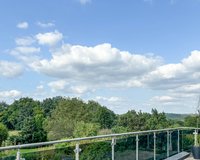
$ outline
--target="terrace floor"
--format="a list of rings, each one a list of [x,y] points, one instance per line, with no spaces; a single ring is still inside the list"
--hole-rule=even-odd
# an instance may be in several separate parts
[[[193,155],[191,155],[184,160],[193,160],[195,159],[191,156]]]
[[[185,159],[186,160],[193,160],[195,159],[191,156]]]

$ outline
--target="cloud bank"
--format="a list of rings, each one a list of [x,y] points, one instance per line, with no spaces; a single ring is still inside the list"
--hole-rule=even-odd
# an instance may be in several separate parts
[[[31,36],[17,38],[15,39],[16,47],[9,51],[11,55],[16,57],[18,62],[0,61],[0,77],[12,78],[23,74],[24,66],[33,72],[48,77],[45,85],[42,85],[42,88],[38,88],[35,90],[45,90],[47,87],[52,93],[57,94],[61,93],[66,94],[83,95],[87,93],[95,94],[95,91],[105,89],[129,89],[142,88],[165,93],[151,97],[148,103],[155,104],[162,104],[167,106],[180,105],[183,101],[184,104],[189,103],[199,94],[200,84],[200,51],[195,50],[188,54],[188,56],[176,63],[164,63],[164,61],[161,57],[153,55],[144,55],[121,50],[108,43],[99,44],[92,46],[67,44],[63,42],[63,34],[56,30],[54,31],[41,33]],[[113,104],[117,102],[119,107],[120,97],[118,99],[113,96],[102,98],[105,96],[95,95],[93,99]]]
[[[17,28],[22,29],[27,29],[29,26],[28,22],[21,22],[17,24]]]

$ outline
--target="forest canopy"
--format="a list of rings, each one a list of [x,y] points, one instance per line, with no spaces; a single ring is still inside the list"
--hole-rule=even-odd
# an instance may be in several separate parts
[[[28,97],[25,97],[15,101],[9,105],[4,102],[0,102],[0,124],[1,122],[0,134],[4,131],[5,137],[2,141],[8,139],[10,144],[22,143],[26,143],[39,142],[51,140],[57,140],[65,138],[71,138],[80,137],[93,136],[101,134],[105,134],[127,132],[146,130],[159,129],[176,126],[186,126],[195,125],[193,124],[195,117],[191,116],[186,117],[186,121],[173,120],[167,119],[165,112],[159,113],[156,109],[152,109],[151,113],[148,113],[140,111],[130,110],[126,113],[120,115],[116,114],[112,111],[106,107],[92,100],[85,102],[78,98],[55,97],[51,98],[44,99],[43,101],[39,101]],[[19,134],[12,136],[14,135],[8,137],[6,133],[7,130],[12,131],[17,131]]]

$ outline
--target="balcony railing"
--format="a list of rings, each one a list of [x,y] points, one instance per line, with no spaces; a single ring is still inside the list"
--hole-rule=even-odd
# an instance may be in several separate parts
[[[133,132],[124,133],[116,134],[102,135],[90,137],[78,138],[62,140],[53,141],[37,143],[24,144],[11,146],[0,147],[0,155],[2,160],[28,160],[39,159],[43,160],[50,159],[77,160],[82,160],[87,158],[87,160],[93,159],[100,160],[130,160],[157,160],[164,159],[173,155],[190,149],[194,142],[194,137],[193,132],[197,129],[190,127],[180,127],[178,128],[170,128],[164,129]]]

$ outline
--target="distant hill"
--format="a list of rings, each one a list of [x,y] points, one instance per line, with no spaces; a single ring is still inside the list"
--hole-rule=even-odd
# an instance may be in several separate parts
[[[183,121],[185,117],[189,116],[190,115],[192,114],[183,114],[169,113],[165,113],[167,118],[167,119],[178,120]]]

